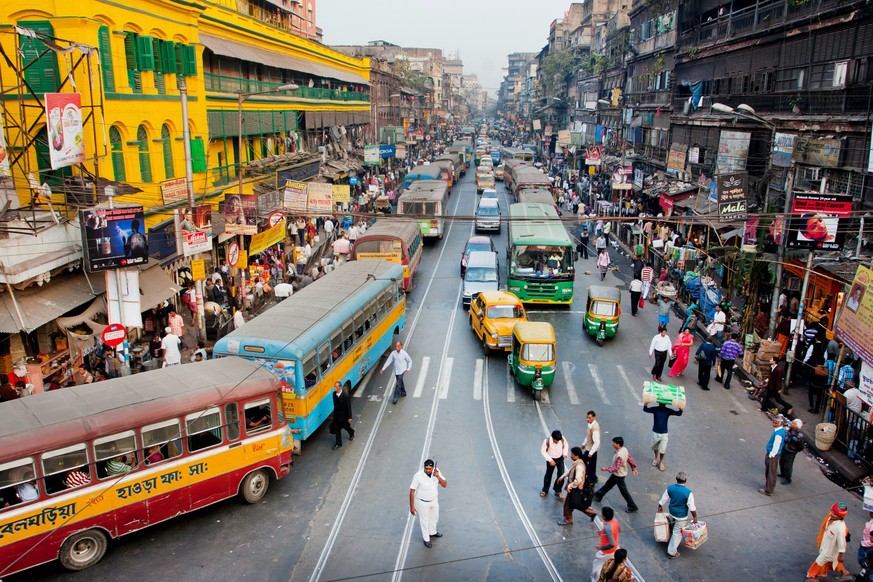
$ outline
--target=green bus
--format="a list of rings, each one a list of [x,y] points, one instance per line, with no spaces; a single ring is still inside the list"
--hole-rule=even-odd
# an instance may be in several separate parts
[[[568,305],[572,303],[575,277],[573,241],[561,221],[553,205],[526,202],[511,204],[510,209],[508,245],[507,253],[509,261],[507,289],[525,303],[551,303]]]

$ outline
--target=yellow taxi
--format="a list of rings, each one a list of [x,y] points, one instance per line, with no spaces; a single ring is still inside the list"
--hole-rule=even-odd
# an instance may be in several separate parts
[[[513,328],[517,322],[528,321],[523,305],[516,295],[505,291],[482,291],[471,302],[469,313],[471,327],[481,342],[486,354],[495,349],[507,351],[511,350]]]
[[[487,169],[483,168],[479,170],[478,169],[476,177],[477,193],[481,193],[486,189],[496,189],[494,173]]]
[[[494,170],[494,174],[495,180],[503,181],[504,180],[505,172],[505,167],[503,164],[499,164]]]

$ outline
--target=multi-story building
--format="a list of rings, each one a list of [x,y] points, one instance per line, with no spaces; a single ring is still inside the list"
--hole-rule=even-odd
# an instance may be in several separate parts
[[[498,108],[502,112],[516,116],[520,114],[520,97],[523,81],[527,75],[531,65],[536,63],[537,53],[512,53],[507,56],[508,64],[505,75],[498,92]]]
[[[346,55],[320,44],[314,0],[285,3],[249,0],[219,0],[204,4],[158,2],[143,6],[96,2],[48,3],[38,9],[28,2],[10,0],[0,11],[6,34],[0,36],[0,44],[13,65],[0,67],[4,95],[0,101],[5,139],[12,153],[9,176],[0,178],[10,209],[0,222],[0,282],[15,289],[0,300],[16,307],[0,318],[0,333],[35,332],[25,341],[0,341],[0,362],[11,344],[11,356],[32,355],[50,347],[56,317],[102,294],[102,276],[87,280],[77,268],[82,262],[81,239],[75,210],[105,201],[114,190],[115,203],[143,205],[148,229],[173,217],[173,209],[187,205],[187,196],[169,197],[160,183],[186,177],[186,162],[191,162],[193,194],[199,203],[218,207],[227,192],[236,192],[238,172],[265,158],[274,159],[276,171],[292,167],[301,150],[312,151],[329,140],[347,140],[363,133],[370,122],[369,60]],[[66,167],[52,168],[49,153],[60,142],[55,117],[46,117],[44,94],[77,92],[81,97],[84,131],[77,136],[85,157]],[[292,170],[298,179],[318,175],[318,162],[299,171]],[[190,158],[185,154],[184,126],[190,131]],[[155,296],[145,295],[142,310],[153,308]],[[246,175],[243,191],[253,193],[253,181]],[[170,283],[158,285],[173,294],[179,289]],[[187,98],[187,119],[182,115],[183,91]],[[35,282],[43,286],[38,292],[26,288]],[[31,188],[44,182],[51,190]],[[163,231],[157,238],[173,238]]]

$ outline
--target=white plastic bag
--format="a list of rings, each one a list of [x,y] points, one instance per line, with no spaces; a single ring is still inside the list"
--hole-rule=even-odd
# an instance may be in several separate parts
[[[656,542],[668,542],[670,536],[669,525],[667,514],[660,512],[655,514],[654,523],[654,536]]]

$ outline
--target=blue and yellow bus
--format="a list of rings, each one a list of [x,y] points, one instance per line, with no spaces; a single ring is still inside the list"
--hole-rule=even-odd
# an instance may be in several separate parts
[[[281,381],[284,414],[295,438],[303,440],[309,437],[333,411],[331,393],[337,380],[350,392],[390,347],[394,336],[404,328],[406,317],[406,300],[403,290],[404,268],[387,260],[369,260],[346,263],[222,338],[214,346],[213,357],[238,356],[257,361],[277,375]]]

